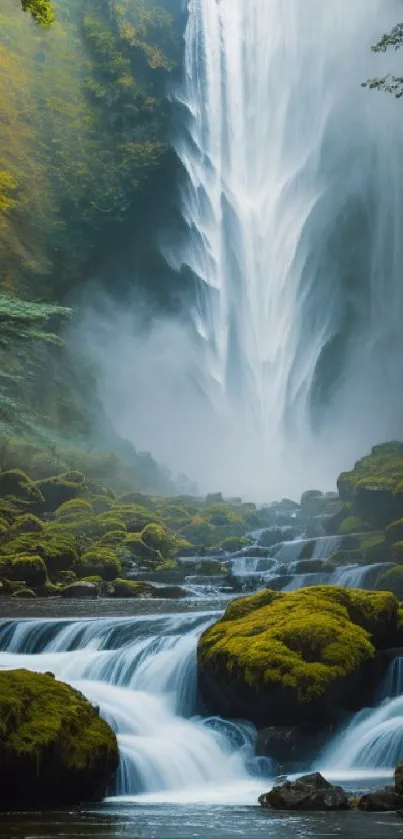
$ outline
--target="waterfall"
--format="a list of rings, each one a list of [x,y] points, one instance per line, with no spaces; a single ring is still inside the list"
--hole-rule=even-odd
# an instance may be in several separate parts
[[[181,416],[167,441],[179,460],[185,445],[195,475],[204,483],[207,477],[225,490],[237,487],[256,496],[308,486],[310,480],[328,480],[371,444],[401,431],[402,395],[399,361],[403,348],[401,321],[403,306],[403,242],[400,229],[403,188],[401,106],[393,98],[361,89],[361,81],[397,67],[394,54],[375,56],[369,46],[397,22],[401,13],[399,0],[340,0],[336,3],[311,0],[188,0],[184,84],[175,94],[182,120],[178,118],[175,145],[186,174],[182,195],[182,212],[189,231],[184,245],[167,253],[172,264],[195,279],[196,295],[191,315],[196,353],[192,378],[209,407],[193,409],[181,390]],[[200,446],[200,431],[207,436]]]
[[[155,799],[188,801],[221,800],[238,796],[246,802],[253,800],[267,782],[259,782],[257,776],[270,765],[253,758],[255,730],[248,722],[231,722],[198,716],[197,700],[196,647],[198,635],[218,616],[210,613],[94,620],[9,620],[0,622],[0,669],[25,668],[41,672],[49,671],[80,690],[100,709],[101,714],[117,732],[120,755],[120,763],[114,795],[121,797],[151,797]]]
[[[399,696],[403,695],[403,656],[395,656],[392,660],[383,684],[382,684],[379,697],[380,701],[399,697]]]

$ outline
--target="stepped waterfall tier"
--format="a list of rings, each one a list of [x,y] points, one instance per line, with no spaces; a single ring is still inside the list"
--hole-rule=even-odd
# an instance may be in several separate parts
[[[205,481],[204,463],[206,455],[197,433],[208,424],[209,478],[224,488],[238,480],[240,491],[290,491],[287,466],[296,484],[331,479],[342,462],[361,453],[370,444],[399,433],[402,408],[399,356],[402,352],[403,256],[399,223],[402,212],[402,169],[400,165],[400,105],[388,97],[372,96],[360,86],[364,79],[382,73],[384,58],[371,54],[370,45],[399,18],[399,1],[361,0],[332,3],[292,0],[230,0],[188,0],[184,85],[175,94],[182,117],[174,141],[186,173],[181,206],[189,231],[183,249],[169,252],[169,260],[195,277],[197,292],[192,314],[194,342],[193,371],[197,394],[190,395],[183,416],[195,424],[195,436],[186,453],[197,477]],[[181,458],[191,431],[178,418],[176,454]],[[357,419],[366,416],[365,430]]]
[[[99,708],[103,717],[117,733],[120,755],[120,765],[112,795],[117,796],[152,796],[156,799],[182,801],[242,799],[253,802],[263,785],[256,778],[264,767],[268,772],[268,762],[254,758],[254,728],[248,723],[234,723],[199,716],[196,699],[196,646],[198,634],[213,620],[213,614],[197,614],[125,619],[64,621],[48,620],[4,621],[0,626],[0,668],[24,668],[41,672],[51,672],[81,691]]]

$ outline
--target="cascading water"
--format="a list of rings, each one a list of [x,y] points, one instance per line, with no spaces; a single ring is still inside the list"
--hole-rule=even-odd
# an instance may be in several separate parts
[[[247,723],[232,723],[217,719],[197,717],[195,652],[198,635],[215,617],[211,614],[177,615],[143,618],[63,621],[57,620],[11,620],[0,622],[0,668],[25,668],[43,672],[47,671],[78,688],[95,704],[117,733],[121,758],[115,793],[119,796],[185,801],[227,800],[238,796],[252,802],[264,786],[256,777],[263,767],[253,756],[254,728]]]
[[[212,406],[208,425],[199,402],[197,413],[181,402],[186,428],[179,417],[177,446],[171,446],[178,457],[192,432],[188,417],[195,426],[195,439],[188,445],[194,474],[206,482],[206,448],[200,442],[200,429],[206,434],[208,479],[226,490],[237,486],[257,496],[275,487],[276,491],[306,487],[308,479],[328,480],[373,442],[401,431],[400,359],[403,347],[401,320],[403,308],[403,242],[398,221],[402,214],[401,107],[390,97],[371,94],[361,88],[362,80],[394,68],[394,56],[373,56],[369,46],[397,22],[401,12],[399,0],[339,0],[336,4],[319,0],[188,0],[184,85],[175,95],[185,117],[174,141],[187,175],[181,203],[189,231],[185,248],[168,254],[177,269],[186,267],[196,279],[197,296],[192,319],[199,349],[194,378]]]

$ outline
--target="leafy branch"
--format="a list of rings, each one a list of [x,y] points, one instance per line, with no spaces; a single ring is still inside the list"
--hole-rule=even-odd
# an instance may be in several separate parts
[[[385,77],[369,79],[361,85],[370,89],[374,89],[386,92],[391,94],[398,98],[403,97],[403,77],[387,74]],[[397,51],[403,46],[403,23],[398,23],[390,33],[386,33],[377,44],[372,46],[372,51],[376,53],[384,53],[391,48]]]

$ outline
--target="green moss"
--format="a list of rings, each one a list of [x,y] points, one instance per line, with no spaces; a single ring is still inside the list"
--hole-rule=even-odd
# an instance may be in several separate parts
[[[35,484],[22,470],[16,469],[12,469],[0,473],[0,496],[12,499],[17,506],[30,507],[34,509],[39,509],[43,506],[44,500],[43,496],[39,488]]]
[[[98,544],[106,547],[110,547],[115,549],[122,544],[125,538],[126,534],[120,530],[108,532],[101,536],[97,541]]]
[[[27,555],[39,555],[45,562],[48,572],[52,576],[60,571],[72,568],[78,560],[78,556],[77,547],[75,541],[67,536],[63,530],[55,529],[51,526],[47,526],[44,533],[38,534],[23,534],[4,544],[3,549],[3,553],[13,556],[23,553]]]
[[[81,518],[92,518],[93,514],[93,510],[91,504],[88,500],[82,498],[78,498],[67,501],[58,507],[55,513],[55,517],[57,521],[70,522],[74,522]]]
[[[114,509],[115,514],[118,519],[124,521],[129,533],[140,533],[146,525],[155,522],[155,515],[151,513],[148,509],[133,505],[134,506],[122,506],[118,505]]]
[[[388,569],[385,573],[381,573],[377,581],[376,586],[378,590],[391,592],[401,600],[403,597],[403,566],[397,566],[399,567]],[[402,547],[403,549],[403,542]]]
[[[24,582],[33,587],[43,585],[47,579],[47,574],[46,567],[43,560],[40,556],[30,555],[20,555],[10,558],[4,558],[0,566],[0,573],[11,581],[19,581]]]
[[[117,739],[112,731],[82,694],[48,675],[19,670],[0,672],[0,754],[3,776],[0,794],[0,805],[2,809],[18,806],[56,806],[61,803],[76,802],[93,798],[105,787],[118,763]]]
[[[340,535],[346,535],[358,533],[363,533],[366,531],[370,530],[370,526],[368,524],[357,517],[353,516],[349,516],[343,520],[340,526],[339,531]]]
[[[306,703],[316,697],[324,695],[332,683],[347,676],[372,659],[375,653],[375,641],[397,627],[397,601],[393,596],[383,592],[372,593],[351,591],[323,585],[290,593],[278,593],[268,590],[230,604],[221,620],[204,632],[199,643],[199,659],[202,667],[226,669],[228,673],[242,673],[246,684],[253,685],[277,686],[295,691],[299,702]]]
[[[175,552],[177,548],[177,541],[175,535],[171,533],[163,526],[159,524],[153,523],[146,526],[143,530],[141,536],[144,543],[156,551],[160,551],[163,557],[167,557]]]
[[[224,539],[221,543],[220,547],[227,552],[235,552],[247,547],[251,544],[251,539],[246,536],[231,536]]]
[[[134,533],[127,536],[120,545],[118,552],[122,559],[126,557],[133,560],[157,564],[162,562],[162,557],[161,553],[143,542],[141,534]]]
[[[53,512],[64,503],[77,497],[83,492],[86,486],[86,480],[81,472],[72,471],[53,477],[38,481],[37,486],[40,490],[45,500],[45,506],[48,511]]]
[[[91,576],[99,576],[106,581],[113,581],[118,577],[122,570],[120,561],[113,550],[102,547],[93,546],[95,548],[83,554],[77,566],[78,573],[81,578]]]
[[[134,598],[146,595],[151,591],[150,583],[145,582],[139,582],[120,579],[116,579],[112,586],[112,593],[115,598]]]
[[[9,529],[9,525],[6,519],[0,516],[0,540],[8,533]]]
[[[123,519],[119,519],[113,511],[103,513],[97,516],[96,521],[98,525],[101,534],[106,534],[112,532],[120,532],[123,538],[127,531],[126,524]]]
[[[91,498],[90,502],[94,513],[98,516],[109,511],[113,508],[113,500],[106,495],[96,495]]]
[[[385,533],[386,539],[389,545],[393,545],[393,544],[398,542],[403,541],[403,517],[392,523],[386,527]]]
[[[401,542],[398,542],[393,545],[391,550],[392,554],[392,560],[398,564],[403,566],[403,541],[399,541]]]
[[[40,533],[44,531],[45,525],[39,518],[31,514],[24,514],[16,518],[10,530],[10,538],[16,534],[31,533]]]
[[[33,590],[26,587],[22,587],[22,588],[17,589],[13,592],[12,596],[13,598],[26,599],[35,599],[36,595],[34,591]]]

